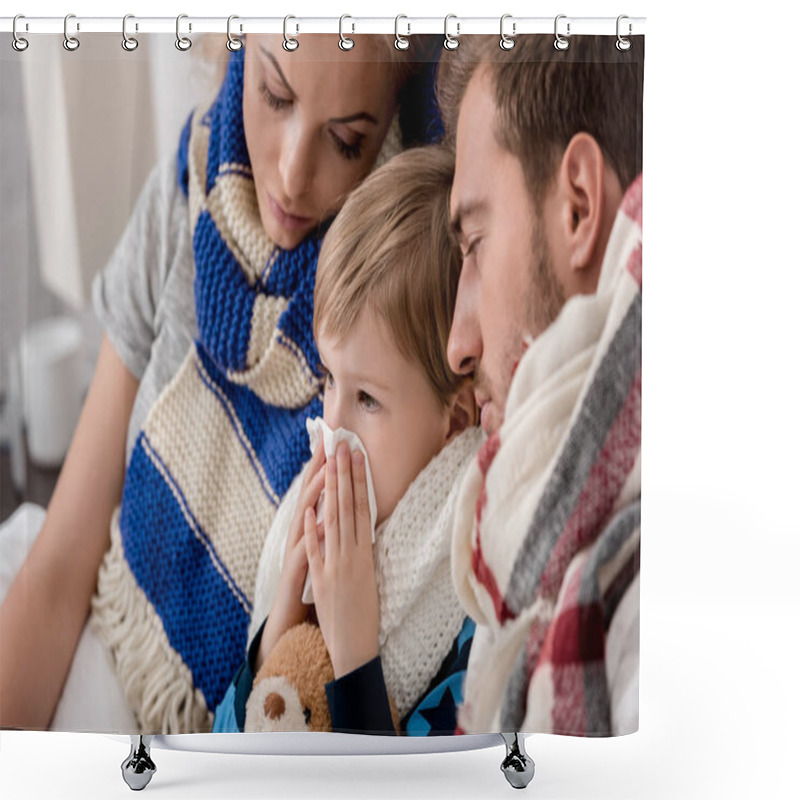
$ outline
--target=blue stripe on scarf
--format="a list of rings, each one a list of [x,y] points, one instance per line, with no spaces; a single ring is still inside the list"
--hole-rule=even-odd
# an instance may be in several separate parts
[[[221,395],[231,403],[235,414],[261,465],[273,490],[281,499],[310,455],[308,434],[305,425],[306,418],[322,415],[322,401],[316,396],[308,405],[295,409],[285,409],[266,404],[248,387],[229,382],[202,347],[198,347],[198,353],[202,364],[213,384],[211,388],[217,396]]]
[[[252,314],[257,294],[249,285],[241,266],[220,235],[209,211],[204,211],[199,216],[194,235],[195,273],[194,286],[196,315],[200,339],[215,361],[224,368],[240,371],[246,369]]]
[[[251,608],[244,595],[221,563],[205,533],[191,514],[175,481],[158,457],[154,454],[166,476],[162,474],[146,451],[147,440],[144,433],[139,433],[126,476],[120,519],[120,528],[126,559],[137,581],[158,613],[171,646],[178,652],[191,671],[195,685],[202,693],[209,709],[213,709],[221,700],[246,644],[247,629]]]
[[[244,66],[244,47],[230,55],[226,77],[221,90],[205,117],[211,128],[208,153],[208,163],[206,181],[206,194],[210,193],[219,174],[221,165],[233,163],[238,165],[251,166],[247,149],[243,124],[231,125],[225,123],[229,120],[236,119],[242,120],[242,106]]]
[[[291,298],[289,304],[279,320],[277,327],[296,344],[300,347],[307,362],[318,378],[321,377],[318,370],[320,359],[313,333],[313,299],[318,255],[321,248],[321,240],[315,236],[309,236],[294,249],[289,251],[281,250],[268,273],[264,287],[266,294]]]

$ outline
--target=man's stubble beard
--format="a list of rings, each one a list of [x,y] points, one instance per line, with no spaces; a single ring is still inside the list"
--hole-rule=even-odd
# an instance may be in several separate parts
[[[522,267],[529,278],[528,289],[523,303],[524,317],[514,328],[502,356],[502,363],[498,372],[505,382],[504,386],[494,386],[480,363],[475,378],[475,391],[491,396],[495,409],[504,421],[506,403],[515,370],[529,343],[536,338],[554,322],[566,302],[566,296],[553,268],[548,246],[543,234],[542,221],[540,217],[535,220],[531,244],[530,262]]]

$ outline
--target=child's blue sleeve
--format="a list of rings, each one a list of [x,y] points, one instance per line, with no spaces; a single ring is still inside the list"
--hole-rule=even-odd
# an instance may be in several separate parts
[[[455,642],[438,673],[419,702],[401,722],[401,727],[409,735],[419,736],[442,735],[451,735],[455,731],[457,719],[457,709],[463,702],[463,687],[470,649],[475,630],[475,622],[467,617]]]
[[[247,656],[237,672],[223,699],[215,710],[214,721],[212,732],[244,732],[246,703],[251,692],[254,678],[254,672],[253,667],[266,620],[266,618],[252,640]]]
[[[471,619],[466,618],[461,630],[439,671],[429,685],[419,702],[400,722],[400,733],[419,736],[436,735],[452,735],[456,727],[457,708],[463,701],[463,683],[475,625]],[[379,656],[353,672],[325,685],[334,731],[393,734],[394,729]]]

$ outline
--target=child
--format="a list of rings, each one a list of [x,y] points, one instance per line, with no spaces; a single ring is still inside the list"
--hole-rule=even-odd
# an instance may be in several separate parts
[[[446,348],[459,277],[460,259],[448,232],[448,196],[453,170],[452,154],[438,146],[405,151],[369,177],[350,196],[326,235],[318,262],[314,302],[314,331],[325,377],[323,419],[329,428],[353,431],[363,444],[368,456],[377,513],[376,542],[372,543],[364,454],[341,443],[327,462],[320,446],[284,498],[266,539],[259,567],[248,655],[215,716],[214,731],[242,730],[243,708],[255,673],[284,632],[308,618],[309,608],[301,600],[306,574],[311,574],[316,617],[333,664],[334,679],[326,688],[334,730],[393,732],[388,697],[395,703],[403,731],[423,733],[453,729],[455,717],[433,724],[433,711],[415,720],[414,710],[432,687],[444,683],[465,664],[470,628],[457,601],[450,573],[450,543],[455,495],[464,470],[480,444],[472,387],[447,367]],[[315,509],[324,486],[324,522],[317,526]],[[458,695],[461,687],[454,677],[449,691]]]

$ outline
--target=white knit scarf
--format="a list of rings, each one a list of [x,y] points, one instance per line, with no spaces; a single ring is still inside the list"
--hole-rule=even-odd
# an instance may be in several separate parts
[[[377,527],[374,555],[380,612],[379,647],[386,686],[401,718],[414,706],[437,673],[463,624],[464,612],[459,603],[451,578],[450,550],[457,495],[465,470],[484,438],[479,429],[473,427],[456,437],[434,457],[412,483],[389,517]],[[254,606],[248,640],[252,639],[274,602],[289,525],[296,505],[303,476],[302,472],[296,479],[279,508],[262,550],[256,582]]]

